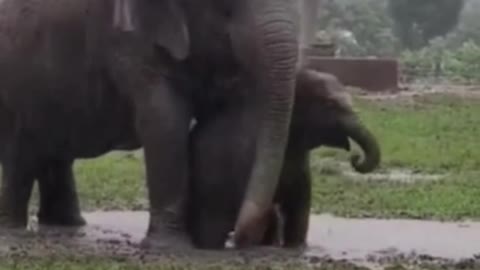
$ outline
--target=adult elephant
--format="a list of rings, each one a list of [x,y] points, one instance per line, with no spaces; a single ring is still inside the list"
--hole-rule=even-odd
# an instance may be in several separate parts
[[[274,201],[284,221],[284,226],[280,227],[274,209],[271,209],[270,222],[264,236],[263,244],[272,244],[276,237],[275,232],[280,229],[283,245],[287,247],[299,247],[305,244],[308,229],[311,199],[311,179],[309,165],[309,151],[324,145],[350,151],[350,138],[360,146],[364,153],[363,157],[357,154],[351,156],[351,166],[360,173],[372,172],[379,164],[381,159],[380,147],[375,137],[362,123],[352,108],[351,97],[335,76],[304,68],[297,74],[295,103],[286,155]],[[204,135],[202,123],[200,121],[193,131],[192,138],[193,163],[191,193],[189,207],[189,226],[195,245],[201,248],[222,249],[228,234],[232,229],[246,186],[247,173],[253,162],[252,146],[245,143],[246,137],[236,137],[235,141],[225,140],[220,131],[215,134]],[[243,153],[244,158],[240,163],[230,164],[222,158],[221,151],[226,148],[237,153]],[[239,173],[226,185],[215,178],[217,171],[230,170],[234,166]],[[237,129],[251,130],[255,129],[254,123],[247,121],[241,121],[234,124],[241,126]],[[216,164],[216,171],[210,170],[210,164]],[[224,129],[231,128],[225,124]]]
[[[259,68],[248,77],[253,81],[249,99],[237,107],[235,100],[241,93],[212,92],[223,104],[231,102],[237,113],[256,107],[255,119],[260,127],[255,135],[257,157],[238,221],[238,234],[245,244],[257,241],[262,234],[251,229],[264,215],[271,204],[284,154],[292,108],[294,76],[298,54],[297,31],[292,4],[285,0],[201,1],[205,6],[200,14],[214,17],[191,16],[197,0],[61,0],[3,0],[0,6],[0,134],[1,144],[0,155],[3,168],[3,181],[0,193],[0,226],[24,227],[27,222],[27,209],[34,179],[38,179],[41,193],[39,223],[53,225],[83,225],[84,221],[80,213],[72,170],[73,159],[96,157],[113,149],[133,149],[144,146],[150,213],[148,235],[161,246],[171,244],[184,236],[182,213],[188,170],[187,148],[189,124],[195,109],[193,99],[204,94],[188,91],[193,89],[182,82],[196,70],[187,63],[207,63],[210,68],[221,70],[218,54],[230,64],[235,63],[237,73],[249,74],[248,66],[253,64]],[[198,45],[202,39],[200,31],[222,36],[206,46]],[[214,19],[216,23],[214,30],[204,27]],[[197,28],[194,22],[202,22],[203,27]],[[228,157],[235,162],[236,154]],[[223,50],[214,50],[218,44]],[[201,78],[210,78],[202,73]]]

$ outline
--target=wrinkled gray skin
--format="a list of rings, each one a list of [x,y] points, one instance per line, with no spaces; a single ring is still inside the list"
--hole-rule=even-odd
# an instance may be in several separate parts
[[[282,239],[284,247],[302,247],[305,243],[308,229],[311,199],[311,182],[309,164],[309,151],[321,146],[329,146],[350,151],[349,138],[357,143],[364,152],[363,158],[356,154],[352,155],[351,164],[356,171],[363,173],[371,172],[379,165],[381,158],[380,148],[375,137],[361,122],[352,108],[351,98],[337,78],[332,75],[303,68],[298,74],[296,84],[295,104],[293,113],[287,150],[279,184],[275,196],[275,202],[278,207],[277,214],[273,209],[269,218],[270,223],[262,243],[272,245]],[[228,234],[232,229],[246,186],[247,172],[252,165],[253,155],[244,155],[244,159],[239,163],[233,164],[223,159],[217,150],[227,148],[237,153],[251,153],[245,137],[237,136],[233,142],[222,135],[229,132],[227,127],[207,136],[203,136],[201,122],[194,128],[192,137],[193,163],[191,191],[189,207],[189,226],[195,245],[201,248],[222,249]],[[230,170],[233,166],[240,173],[227,184],[215,180],[214,175],[223,170]],[[241,128],[249,130],[255,128],[251,122],[235,122]],[[214,171],[203,169],[210,164],[215,164],[218,168]],[[278,213],[285,223],[279,227]],[[277,239],[276,230],[280,230],[281,239]]]
[[[223,70],[219,58],[236,67],[232,72],[249,76],[253,83],[241,106],[231,106],[242,93],[209,92],[214,96],[209,102],[218,101],[234,108],[229,112],[236,114],[255,108],[255,119],[261,128],[254,134],[258,158],[251,175],[237,227],[239,243],[246,245],[260,241],[262,233],[251,229],[270,207],[285,149],[292,107],[298,49],[294,11],[287,0],[201,1],[205,8],[199,13],[191,13],[198,1],[188,0],[3,0],[0,7],[0,156],[3,168],[3,178],[0,193],[0,226],[23,227],[27,224],[27,212],[33,181],[38,179],[40,187],[40,210],[38,214],[40,224],[76,226],[86,223],[80,214],[72,167],[74,159],[96,157],[113,149],[134,149],[144,146],[150,213],[148,236],[160,246],[173,244],[185,236],[181,212],[185,195],[188,171],[188,140],[189,124],[198,104],[204,104],[203,99],[197,102],[192,99],[203,94],[188,92],[193,88],[183,83],[196,69],[185,68],[191,63],[209,64],[210,68]],[[199,31],[210,33],[214,39],[204,39]],[[252,75],[247,67],[253,64],[259,68]],[[200,15],[185,20],[188,14]],[[217,76],[202,74],[203,79]],[[215,24],[214,31],[205,22]],[[227,157],[235,163],[236,155]]]
[[[249,153],[232,151],[229,147],[215,150],[226,163],[235,164],[244,159],[245,155],[254,154],[256,162],[247,172],[248,186],[243,198],[241,209],[236,219],[235,232],[235,243],[240,247],[260,242],[264,232],[262,226],[258,226],[265,218],[271,205],[281,169],[287,139],[293,100],[298,54],[297,27],[294,19],[296,3],[289,0],[209,0],[205,1],[183,0],[190,33],[190,54],[186,61],[182,63],[186,70],[188,80],[179,87],[186,87],[195,101],[194,114],[202,127],[201,136],[208,136],[222,130],[220,136],[227,140],[235,140],[239,136],[247,139],[243,143],[252,146]],[[218,170],[216,163],[205,165],[204,169],[219,172],[208,176],[212,180],[226,185],[240,173],[233,166],[226,170]],[[243,129],[236,123],[245,121],[251,123],[257,129]],[[228,81],[229,87],[224,86]]]

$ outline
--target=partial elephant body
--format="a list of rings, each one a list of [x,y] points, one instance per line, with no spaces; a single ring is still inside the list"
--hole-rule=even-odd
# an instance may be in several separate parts
[[[86,223],[80,213],[72,168],[75,159],[96,157],[112,150],[132,150],[144,145],[149,189],[156,197],[150,196],[151,210],[150,228],[176,233],[161,224],[177,222],[175,217],[168,219],[164,209],[177,204],[186,183],[188,130],[192,115],[189,97],[171,87],[175,83],[166,77],[175,71],[175,61],[166,50],[157,47],[146,31],[128,32],[115,28],[114,13],[117,4],[116,0],[106,1],[82,0],[45,1],[33,0],[4,0],[0,5],[0,143],[0,152],[3,174],[0,198],[0,226],[24,227],[27,222],[28,205],[34,180],[38,179],[40,188],[40,201],[39,220],[40,224],[76,226]],[[173,180],[175,185],[168,184]]]
[[[0,155],[3,168],[3,181],[0,193],[0,225],[25,226],[29,199],[34,179],[39,179],[41,193],[39,218],[41,223],[59,225],[80,225],[84,223],[80,215],[72,167],[75,158],[95,157],[114,149],[135,149],[143,145],[150,207],[149,235],[161,236],[168,243],[177,236],[183,236],[181,219],[188,174],[188,139],[190,120],[197,113],[205,136],[220,131],[238,121],[254,128],[250,130],[232,129],[220,135],[228,141],[247,138],[245,155],[223,148],[219,150],[225,161],[235,164],[247,157],[255,162],[245,172],[248,185],[240,200],[241,204],[235,226],[238,246],[257,243],[264,232],[254,227],[265,218],[272,203],[286,147],[292,110],[298,49],[295,3],[285,0],[206,1],[186,0],[3,0],[0,6],[0,145]],[[228,93],[216,83],[234,77],[242,78]],[[215,179],[227,185],[237,170],[223,170]]]
[[[27,223],[27,209],[34,178],[39,178],[41,192],[40,223],[55,223],[69,225],[84,223],[76,202],[71,206],[72,198],[61,199],[64,195],[76,197],[76,189],[74,194],[60,187],[73,184],[71,168],[74,157],[94,157],[109,151],[117,144],[123,143],[121,136],[129,137],[128,130],[135,134],[132,121],[133,111],[127,97],[122,97],[116,86],[108,81],[106,50],[101,44],[107,42],[105,33],[100,24],[96,26],[93,22],[103,17],[107,25],[109,15],[108,9],[100,4],[92,7],[89,1],[71,1],[55,6],[53,1],[14,1],[4,0],[0,7],[0,51],[1,55],[0,66],[1,134],[3,177],[0,206],[0,225],[23,226]],[[88,10],[101,16],[90,17],[85,15]],[[130,136],[127,140],[138,141],[135,136]],[[67,24],[59,23],[63,21],[71,21]]]
[[[221,160],[226,166],[220,170],[214,161],[201,165],[203,171],[213,173],[194,176],[201,185],[207,186],[205,196],[219,192],[240,174],[246,174],[247,183],[246,190],[238,198],[242,203],[233,220],[237,217],[235,228],[237,232],[235,242],[240,246],[261,241],[262,231],[257,225],[266,219],[268,211],[272,203],[284,153],[290,119],[289,112],[292,108],[298,46],[296,38],[296,24],[291,22],[293,2],[281,0],[275,6],[273,1],[209,1],[184,0],[184,6],[189,24],[191,42],[190,55],[184,63],[188,72],[187,86],[193,94],[195,102],[194,113],[199,123],[193,134],[200,138],[216,138],[234,143],[241,139],[239,148],[218,147],[215,143],[207,144],[200,150],[194,150],[195,160],[207,151]],[[242,164],[246,158],[255,161],[250,168],[236,167],[235,164]],[[249,42],[254,40],[264,47],[263,50]],[[231,198],[218,199],[229,204]],[[264,16],[256,15],[254,11],[265,12]],[[209,217],[218,214],[202,213]],[[207,183],[216,183],[214,186]],[[280,78],[271,80],[267,78]]]
[[[265,228],[264,244],[272,244],[276,239],[276,230],[280,229],[284,246],[297,247],[305,244],[309,220],[311,197],[311,182],[309,164],[309,151],[321,146],[327,146],[350,150],[349,138],[359,144],[365,153],[364,160],[355,155],[352,158],[352,165],[358,172],[368,172],[374,170],[380,162],[380,149],[374,136],[362,125],[351,107],[350,97],[342,85],[334,76],[304,68],[298,71],[295,98],[295,103],[286,155],[274,201],[278,207],[278,211],[284,220],[284,225],[280,226],[272,207],[267,218],[270,223],[269,228]],[[227,235],[232,229],[246,186],[245,182],[254,157],[253,152],[252,137],[238,136],[228,140],[222,135],[227,134],[235,134],[240,130],[257,128],[248,119],[250,115],[246,114],[242,121],[231,122],[227,119],[221,120],[218,130],[211,130],[207,135],[203,132],[201,123],[195,128],[191,137],[193,154],[191,191],[189,207],[191,218],[188,223],[195,243],[202,248],[223,248]],[[228,149],[241,154],[244,158],[240,163],[229,163],[220,152],[214,149]],[[235,170],[237,173],[228,186],[216,179],[224,170]],[[206,169],[210,164],[216,164],[216,170]]]

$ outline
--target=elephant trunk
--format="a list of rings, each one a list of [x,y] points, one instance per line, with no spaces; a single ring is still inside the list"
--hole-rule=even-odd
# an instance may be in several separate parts
[[[352,166],[357,172],[362,173],[367,173],[373,171],[379,164],[381,160],[381,151],[377,141],[374,135],[355,117],[351,117],[344,120],[343,123],[349,137],[352,139],[360,146],[364,153],[364,157],[363,160],[359,154],[353,154],[350,160]]]
[[[261,111],[263,116],[257,139],[256,156],[242,205],[235,226],[234,243],[238,247],[259,243],[264,233],[263,224],[272,205],[273,198],[277,187],[285,153],[294,101],[295,78],[299,54],[298,33],[298,27],[294,9],[296,5],[295,1],[263,0],[244,1],[248,10],[246,13],[251,14],[249,21],[251,33],[247,36],[254,36],[253,44],[256,44],[253,52],[258,66],[256,77],[258,91],[262,98]]]

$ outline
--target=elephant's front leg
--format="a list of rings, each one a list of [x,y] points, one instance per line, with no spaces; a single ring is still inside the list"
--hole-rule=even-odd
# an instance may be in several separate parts
[[[40,194],[40,207],[38,215],[39,224],[45,225],[62,226],[82,226],[86,224],[85,220],[81,215],[75,181],[72,168],[73,164],[73,160],[55,160],[47,163],[43,166],[38,175],[38,179]]]
[[[10,142],[7,146],[7,150],[2,161],[2,180],[0,192],[0,226],[11,228],[25,228],[28,222],[28,208],[34,181],[34,175],[36,163],[35,154],[26,150],[32,148],[15,143]]]
[[[147,92],[136,100],[136,125],[138,134],[144,148],[148,194],[150,205],[150,219],[148,228],[147,237],[143,243],[147,246],[153,246],[158,248],[187,243],[184,219],[184,206],[187,194],[188,160],[188,138],[191,116],[190,105],[187,98],[181,95],[179,91],[174,90],[169,81],[160,79]]]
[[[311,179],[308,158],[308,153],[300,155],[299,157],[293,158],[289,157],[287,152],[285,163],[280,179],[281,183],[287,185],[282,185],[281,194],[282,192],[281,210],[284,216],[284,225],[283,229],[284,247],[295,248],[306,246],[306,242],[309,225],[309,220],[311,201]]]

